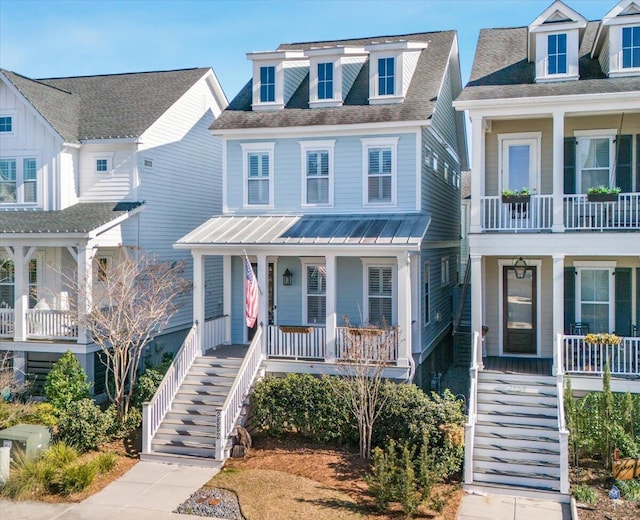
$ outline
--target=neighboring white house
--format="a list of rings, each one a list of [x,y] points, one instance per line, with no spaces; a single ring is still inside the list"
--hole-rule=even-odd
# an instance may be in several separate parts
[[[466,110],[471,118],[473,144],[469,244],[471,274],[472,328],[475,335],[465,481],[474,484],[498,483],[568,492],[567,446],[563,415],[559,412],[565,375],[570,373],[574,390],[600,389],[605,362],[611,366],[614,390],[640,392],[640,339],[638,335],[640,308],[640,2],[623,0],[599,21],[588,21],[561,1],[555,2],[527,27],[481,30],[470,80],[454,104],[458,110]],[[620,347],[587,344],[586,333],[614,333],[623,338]],[[590,187],[620,187],[621,193],[601,202],[588,194]],[[527,198],[506,198],[504,192],[526,188],[531,192]]]
[[[71,273],[89,291],[100,287],[100,274],[91,267],[117,261],[118,246],[138,246],[164,261],[186,260],[186,276],[191,277],[190,255],[173,249],[172,244],[201,221],[221,209],[221,143],[207,129],[228,103],[212,69],[208,68],[34,80],[6,70],[0,70],[0,350],[14,352],[14,372],[42,380],[53,362],[67,349],[77,354],[92,381],[104,367],[97,360],[97,347],[77,324],[83,303],[70,289],[64,273]],[[156,340],[152,354],[179,346],[192,321],[192,309],[189,303],[172,319],[164,335]],[[215,263],[208,264],[208,315],[220,314],[221,285],[213,275]]]

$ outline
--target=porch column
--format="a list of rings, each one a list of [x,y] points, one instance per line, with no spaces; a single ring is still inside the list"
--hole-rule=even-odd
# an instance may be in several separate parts
[[[78,304],[77,308],[78,316],[78,334],[77,343],[87,345],[90,341],[86,324],[86,317],[91,312],[93,283],[93,272],[92,265],[94,253],[94,249],[86,244],[77,247],[77,266]]]
[[[325,361],[330,362],[335,361],[336,355],[336,326],[337,322],[336,309],[336,303],[337,283],[336,279],[337,273],[337,264],[335,254],[325,255],[326,279],[326,344]]]
[[[263,328],[261,341],[262,343],[262,352],[266,354],[267,350],[267,345],[268,309],[268,269],[267,258],[265,254],[257,254],[257,280],[259,289],[258,306],[258,324]]]
[[[203,356],[207,349],[218,345],[210,345],[206,344],[206,339],[203,333],[205,325],[205,295],[204,280],[204,257],[202,253],[198,252],[192,252],[193,262],[193,322],[198,324],[198,340],[200,343],[200,348]]]
[[[561,338],[564,332],[564,255],[560,254],[553,254],[553,272],[552,287],[553,309],[553,374],[558,375],[563,373],[562,362],[562,353],[557,343],[559,334]]]
[[[223,313],[225,317],[225,343],[231,344],[231,312],[232,290],[232,259],[231,255],[223,255]]]
[[[407,251],[397,255],[397,266],[398,298],[397,311],[399,335],[398,340],[398,366],[409,367],[409,356],[411,356],[411,294],[410,271],[410,256]]]
[[[13,250],[14,276],[15,285],[14,286],[15,295],[14,308],[14,341],[25,341],[27,338],[27,330],[26,313],[28,309],[28,288],[27,279],[28,273],[25,263],[25,247],[21,246],[15,246]]]
[[[472,117],[472,164],[471,187],[471,200],[470,233],[480,233],[482,229],[481,216],[481,198],[484,194],[484,121],[481,115],[474,114]]]
[[[483,294],[482,271],[482,255],[471,255],[471,309],[472,333],[476,331],[481,334],[483,322]],[[471,362],[475,363],[476,359]]]
[[[564,190],[564,121],[565,115],[563,111],[555,111],[553,114],[553,167],[552,175],[553,181],[553,215],[552,232],[564,232],[564,204],[563,200]]]

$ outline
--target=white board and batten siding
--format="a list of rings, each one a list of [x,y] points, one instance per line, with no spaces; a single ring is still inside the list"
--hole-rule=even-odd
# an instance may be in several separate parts
[[[140,184],[137,193],[137,200],[145,200],[145,208],[139,215],[139,245],[144,249],[153,253],[161,261],[185,261],[185,278],[193,280],[193,265],[190,251],[173,249],[173,244],[180,238],[222,210],[222,150],[220,138],[212,136],[208,129],[221,110],[208,85],[208,81],[204,78],[196,83],[141,136],[135,167]],[[206,265],[207,316],[218,315],[222,294],[221,259],[208,259]],[[179,311],[170,322],[169,328],[192,323],[192,298],[184,298]],[[123,227],[136,223],[127,221]]]
[[[13,132],[9,135],[4,134],[0,135],[0,156],[20,160],[25,157],[36,158],[38,173],[38,202],[35,207],[46,210],[53,210],[62,209],[60,202],[60,193],[68,188],[59,184],[60,166],[58,159],[58,154],[61,149],[62,139],[22,97],[4,83],[0,81],[0,114],[12,116]]]

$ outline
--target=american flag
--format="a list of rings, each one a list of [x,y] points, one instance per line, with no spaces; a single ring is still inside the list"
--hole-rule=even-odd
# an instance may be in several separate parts
[[[245,255],[245,287],[246,309],[245,313],[246,315],[246,323],[247,327],[251,328],[256,324],[258,313],[258,285],[251,265],[247,257]]]

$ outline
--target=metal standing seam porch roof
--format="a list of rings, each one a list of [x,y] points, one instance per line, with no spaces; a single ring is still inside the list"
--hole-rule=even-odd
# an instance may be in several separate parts
[[[425,214],[417,215],[393,215],[380,217],[373,215],[292,215],[280,216],[276,215],[264,216],[219,216],[212,218],[177,241],[176,246],[182,248],[193,246],[223,246],[240,247],[257,245],[270,246],[302,245],[383,247],[388,246],[404,246],[410,249],[419,249],[431,221],[430,215]]]

